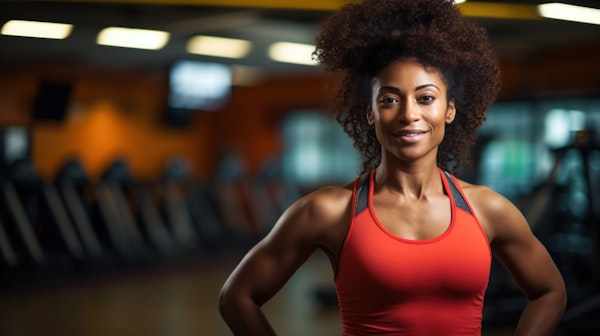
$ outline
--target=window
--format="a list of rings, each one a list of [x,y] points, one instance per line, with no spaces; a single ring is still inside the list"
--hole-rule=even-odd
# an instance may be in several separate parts
[[[347,182],[355,178],[359,174],[361,160],[358,151],[352,146],[352,141],[337,122],[329,118],[319,111],[294,111],[287,116],[283,123],[284,150],[283,155],[283,175],[286,182],[294,184],[301,188],[313,188],[329,184],[339,184]]]

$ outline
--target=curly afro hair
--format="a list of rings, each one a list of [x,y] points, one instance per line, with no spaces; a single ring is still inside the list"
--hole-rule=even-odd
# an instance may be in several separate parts
[[[463,17],[451,0],[364,0],[364,2],[347,4],[324,20],[316,40],[315,56],[327,70],[345,73],[341,87],[333,103],[332,113],[354,142],[354,146],[361,152],[363,159],[362,171],[365,172],[376,167],[381,162],[381,147],[376,138],[374,128],[368,125],[366,115],[371,103],[371,86],[378,71],[399,59],[414,58],[424,65],[439,69],[447,88],[447,98],[454,101],[457,112],[454,122],[447,126],[445,137],[438,149],[437,166],[457,172],[459,166],[470,161],[470,148],[475,142],[477,129],[485,119],[485,111],[495,99],[499,88],[499,71],[485,30],[473,22]]]

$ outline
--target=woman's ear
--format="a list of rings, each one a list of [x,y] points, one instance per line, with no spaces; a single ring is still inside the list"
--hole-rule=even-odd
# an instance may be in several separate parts
[[[374,124],[374,120],[372,108],[369,107],[367,111],[367,121],[370,126],[372,126]]]
[[[446,113],[445,120],[446,124],[451,124],[455,118],[456,114],[456,108],[454,102],[452,100],[448,102],[448,107]]]

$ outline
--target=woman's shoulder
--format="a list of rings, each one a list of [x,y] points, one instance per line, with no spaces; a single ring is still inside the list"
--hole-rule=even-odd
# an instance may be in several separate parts
[[[328,219],[331,220],[341,217],[343,217],[348,210],[353,192],[353,182],[350,182],[343,185],[337,186],[327,186],[310,193],[299,200],[292,206],[298,209],[296,209],[315,219],[324,220]]]
[[[290,206],[284,213],[278,222],[274,231],[288,233],[287,236],[293,236],[295,240],[308,242],[308,245],[322,247],[328,254],[335,255],[345,235],[350,221],[351,203],[353,191],[353,187],[352,182],[341,186],[333,186],[325,187],[310,193],[300,199]]]
[[[461,188],[472,207],[476,215],[490,238],[500,235],[519,227],[527,225],[525,218],[517,207],[505,197],[486,186],[478,185],[459,180]]]
[[[515,207],[508,199],[487,186],[474,184],[461,180],[459,180],[460,186],[470,203],[481,211],[489,212],[493,213],[506,211],[509,208]]]

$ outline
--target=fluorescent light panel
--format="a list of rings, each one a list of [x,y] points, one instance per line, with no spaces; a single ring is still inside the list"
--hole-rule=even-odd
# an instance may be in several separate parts
[[[111,46],[142,49],[153,50],[158,50],[163,48],[169,40],[170,35],[166,32],[154,30],[137,29],[117,27],[109,27],[102,30],[97,37],[97,44]]]
[[[226,38],[200,35],[191,38],[188,42],[187,47],[187,53],[229,58],[243,58],[250,52],[252,45],[250,41],[238,39]]]
[[[538,10],[541,16],[548,18],[571,21],[585,23],[600,25],[600,9],[591,8],[566,4],[560,3],[549,3],[538,5]]]
[[[269,47],[268,54],[271,59],[276,61],[288,63],[308,65],[318,65],[317,61],[312,59],[312,54],[315,49],[314,45],[296,43],[286,42],[276,42]]]
[[[2,35],[29,37],[55,39],[64,39],[69,36],[72,30],[73,26],[69,24],[33,21],[17,20],[10,20],[3,25],[1,32]]]

